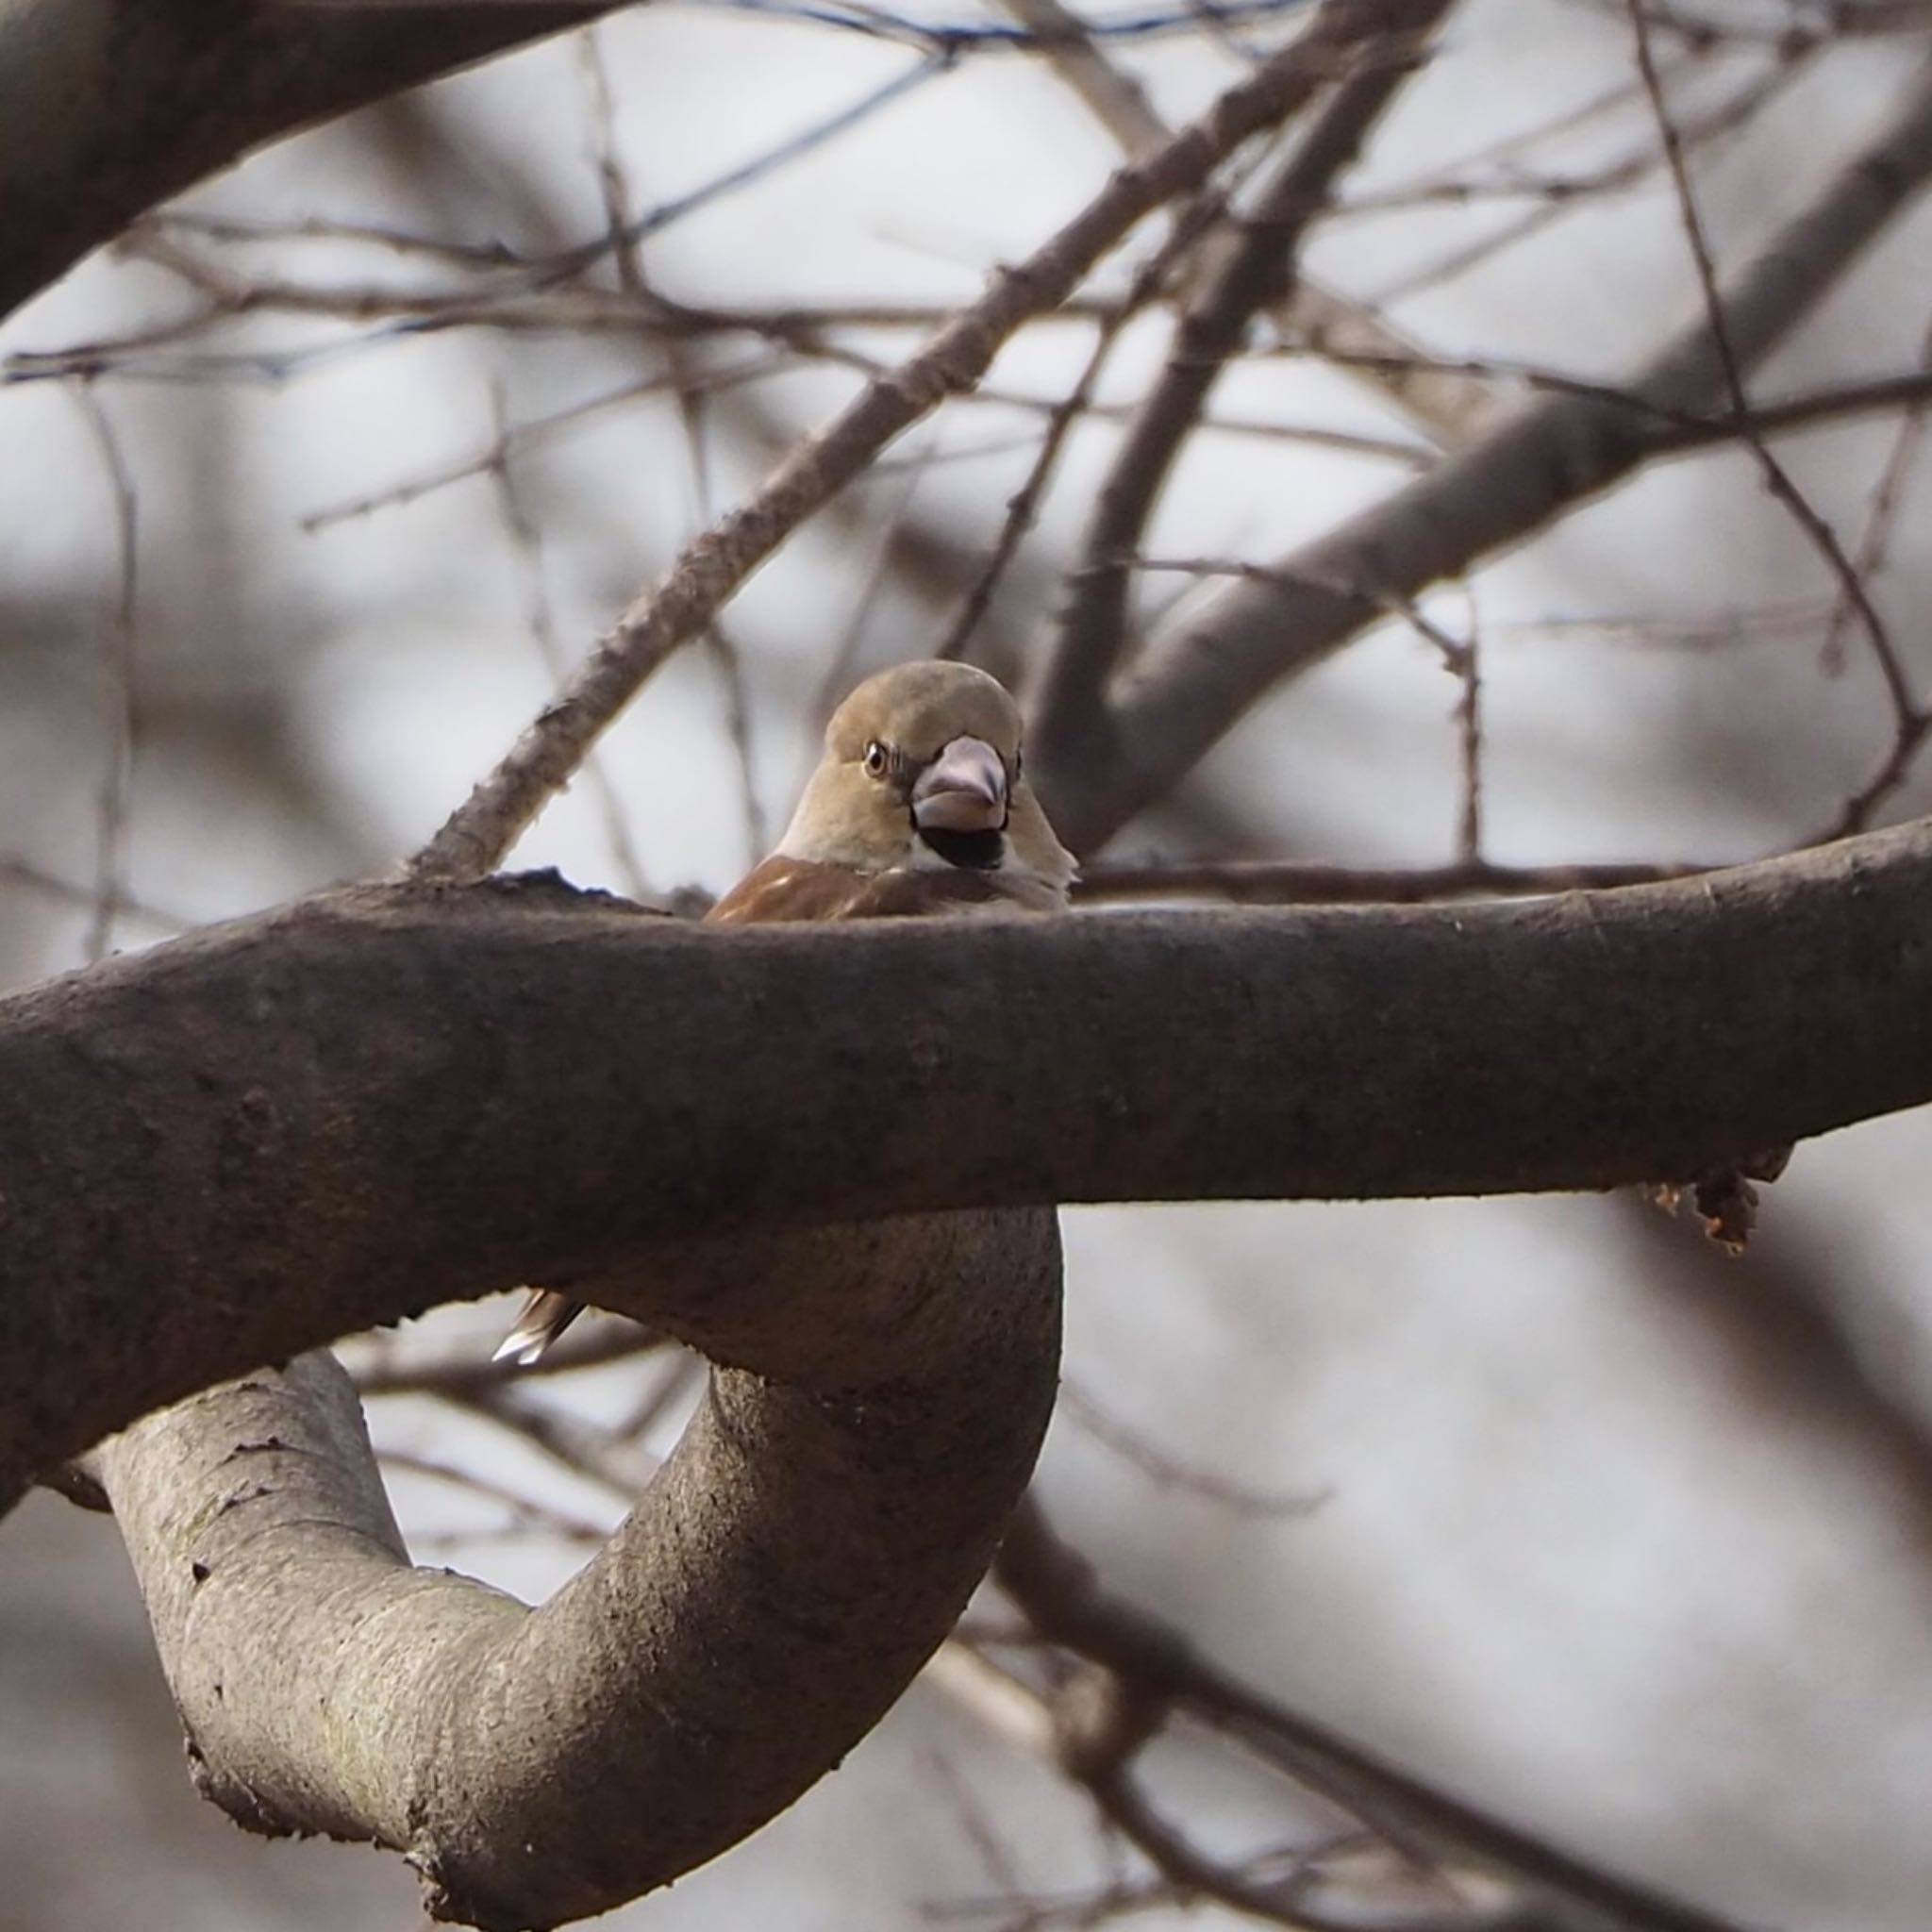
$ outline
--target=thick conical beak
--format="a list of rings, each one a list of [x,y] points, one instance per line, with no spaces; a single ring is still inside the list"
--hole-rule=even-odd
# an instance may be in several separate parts
[[[1008,784],[1005,767],[996,750],[980,740],[963,736],[949,742],[913,786],[911,800],[914,822],[922,831],[974,832],[998,831],[1005,826],[1008,813]]]

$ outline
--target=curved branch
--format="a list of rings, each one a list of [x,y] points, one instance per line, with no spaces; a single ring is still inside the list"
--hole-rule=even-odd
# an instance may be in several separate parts
[[[591,1564],[537,1611],[459,1574],[410,1567],[375,1470],[354,1386],[329,1355],[307,1356],[151,1416],[92,1457],[134,1561],[202,1790],[251,1828],[372,1840],[404,1852],[422,1874],[432,1915],[504,1930],[579,1920],[667,1883],[762,1824],[837,1762],[876,1722],[958,1616],[1026,1479],[1051,1408],[1058,1359],[1058,1259],[1053,1215],[1040,1211],[907,1221],[784,1245],[768,1326],[810,1308],[833,1329],[856,1300],[891,1331],[865,1381],[837,1395],[737,1370],[714,1374],[707,1402],[634,1512]],[[722,1291],[740,1257],[680,1260]]]
[[[412,13],[327,12],[231,0],[0,0],[0,316],[18,307],[146,208],[275,137],[381,98],[525,42],[565,30],[612,9],[610,4],[504,4]]]
[[[0,1486],[69,1455],[157,1405],[349,1330],[527,1279],[571,1286],[759,1372],[840,1388],[868,1378],[869,1315],[828,1336],[818,1309],[788,1321],[782,1287],[679,1301],[612,1282],[676,1240],[954,1208],[1102,1200],[1415,1195],[1589,1188],[1706,1174],[1745,1154],[1932,1098],[1932,820],[1756,866],[1620,891],[1445,908],[1249,910],[954,924],[707,932],[539,881],[436,891],[363,888],[190,937],[0,1004]]]

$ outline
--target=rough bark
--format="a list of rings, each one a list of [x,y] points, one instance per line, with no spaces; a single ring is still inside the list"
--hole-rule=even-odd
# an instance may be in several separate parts
[[[863,1379],[808,1320],[770,1323],[754,1280],[741,1301],[667,1299],[622,1281],[671,1241],[955,1208],[1100,1200],[1433,1194],[1589,1188],[1703,1174],[1739,1156],[1932,1098],[1932,821],[1674,885],[1462,908],[1138,914],[955,927],[699,932],[545,885],[350,891],[207,932],[52,983],[0,1006],[0,1491],[160,1403],[371,1323],[528,1279],[568,1286],[693,1338],[717,1358],[834,1387]]]
[[[860,1376],[839,1392],[738,1370],[716,1373],[703,1408],[630,1518],[585,1570],[535,1612],[464,1576],[410,1567],[374,1467],[354,1387],[326,1353],[251,1375],[150,1417],[93,1457],[135,1563],[202,1790],[251,1828],[372,1840],[404,1852],[423,1874],[431,1913],[494,1929],[551,1925],[608,1910],[724,1850],[791,1803],[874,1725],[958,1617],[1025,1483],[1054,1400],[1059,1258],[1051,1212],[908,1220],[784,1243],[762,1324],[778,1333],[807,1319],[836,1334],[861,1307],[871,1323]],[[754,1355],[757,1320],[737,1330]]]
[[[416,11],[333,11],[253,0],[0,0],[0,316],[12,310],[147,208],[275,136],[385,96],[527,41],[568,29],[610,9],[608,5],[508,4]]]

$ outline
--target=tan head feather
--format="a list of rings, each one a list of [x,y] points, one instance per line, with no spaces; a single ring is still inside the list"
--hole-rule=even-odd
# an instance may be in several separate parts
[[[838,707],[826,727],[824,757],[777,850],[788,857],[852,867],[862,872],[943,869],[951,862],[918,834],[909,804],[912,789],[946,748],[961,740],[975,740],[995,752],[1006,774],[1008,813],[1002,848],[991,872],[1032,899],[1062,901],[1075,866],[1053,832],[1023,772],[1021,715],[1016,704],[998,680],[969,665],[931,659],[894,666],[864,681]]]

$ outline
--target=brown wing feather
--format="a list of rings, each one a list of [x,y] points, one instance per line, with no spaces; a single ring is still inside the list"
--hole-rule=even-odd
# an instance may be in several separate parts
[[[923,916],[1012,903],[1012,896],[991,874],[958,868],[937,871],[900,870],[873,874],[858,874],[845,867],[774,855],[759,864],[712,908],[706,923],[724,924],[841,921],[858,918]]]

